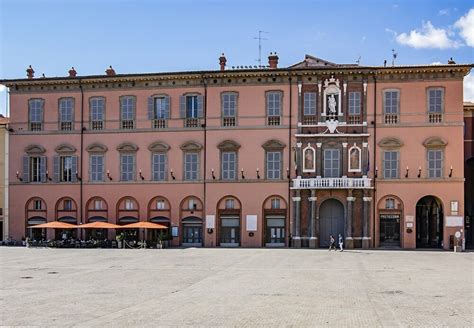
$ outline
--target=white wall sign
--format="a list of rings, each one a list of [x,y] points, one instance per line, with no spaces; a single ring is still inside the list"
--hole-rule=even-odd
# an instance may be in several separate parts
[[[206,215],[206,229],[215,229],[215,215]]]
[[[247,215],[246,218],[246,230],[249,231],[257,231],[257,215]]]
[[[172,237],[179,237],[179,227],[175,226],[173,226],[172,229]]]
[[[457,214],[458,210],[458,201],[451,201],[451,212]]]
[[[414,222],[414,216],[410,215],[406,215],[405,221],[408,222]]]
[[[446,227],[461,227],[464,225],[462,216],[446,216]]]
[[[413,228],[414,224],[411,222],[407,223],[406,224],[407,228]]]

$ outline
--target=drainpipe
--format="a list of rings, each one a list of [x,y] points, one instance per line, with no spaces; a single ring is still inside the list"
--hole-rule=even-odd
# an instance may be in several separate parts
[[[372,243],[374,248],[375,248],[376,242],[376,234],[375,236],[376,230],[375,228],[376,224],[376,180],[377,178],[375,174],[376,162],[376,156],[377,152],[376,147],[376,139],[377,133],[376,135],[377,129],[376,130],[377,124],[377,91],[376,72],[373,73],[374,85],[374,129],[373,154],[373,158],[374,176],[373,174],[374,182],[374,188],[372,204],[373,210],[373,224],[372,231],[373,229],[372,239]]]
[[[203,114],[204,118],[204,123],[202,124],[204,135],[204,147],[203,151],[204,161],[203,168],[204,172],[203,177],[203,219],[203,235],[206,236],[207,231],[205,228],[206,223],[205,220],[207,212],[207,197],[206,199],[207,191],[206,177],[207,169],[207,97],[207,80],[205,75],[202,75],[202,81],[204,88]],[[212,248],[212,242],[211,245]]]
[[[288,240],[287,244],[289,247],[289,232],[292,230],[290,229],[291,215],[291,174],[292,144],[291,140],[292,132],[292,78],[290,72],[289,83],[290,90],[289,93],[289,117],[288,140],[288,168],[289,170],[287,174],[289,174],[290,178],[288,178],[288,191],[287,214],[288,212],[287,219],[288,225],[287,232],[287,236]]]
[[[80,224],[84,223],[83,222],[83,178],[84,180],[83,173],[83,160],[84,146],[83,148],[84,138],[84,94],[83,89],[82,82],[79,78],[79,86],[81,93],[81,115],[80,138],[80,181],[79,179],[80,185],[80,212],[79,210],[80,216]],[[82,240],[82,229],[80,229],[80,237]]]

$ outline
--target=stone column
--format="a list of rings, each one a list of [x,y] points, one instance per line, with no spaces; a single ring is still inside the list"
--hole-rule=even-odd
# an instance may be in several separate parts
[[[322,87],[322,83],[320,80],[318,83],[317,103],[317,112],[318,122],[322,122],[322,119],[323,117],[321,113],[326,110],[323,107],[323,100]]]
[[[349,249],[355,248],[354,247],[353,236],[352,236],[353,214],[353,205],[354,203],[356,198],[352,196],[352,189],[348,189],[347,206],[347,215],[346,226],[345,247]]]
[[[315,162],[316,168],[316,175],[317,177],[321,177],[322,175],[323,157],[322,159],[322,143],[316,143],[317,148],[316,151],[316,164]]]
[[[370,246],[370,239],[371,241],[370,233],[369,228],[370,230],[370,213],[371,207],[372,197],[366,197],[367,193],[368,192],[364,191],[363,204],[363,229],[362,248],[367,250]]]
[[[347,178],[348,172],[348,161],[347,148],[348,144],[347,142],[343,142],[342,145],[343,149],[342,150],[342,157],[341,155],[342,161],[342,176],[346,176]]]
[[[362,173],[364,176],[368,176],[367,167],[369,153],[368,155],[368,142],[363,142],[362,145],[363,145],[362,152],[361,157],[362,155],[362,160],[361,162],[362,168]]]
[[[310,211],[310,233],[309,248],[317,248],[318,246],[318,237],[316,233],[316,203],[317,201],[316,192],[313,188],[313,190],[311,190],[311,197],[309,197],[310,205],[311,206]]]
[[[298,127],[297,129],[298,133],[301,133],[302,129],[300,124],[304,123],[303,122],[302,117],[303,117],[302,112],[302,105],[301,107],[302,101],[302,82],[300,79],[297,83],[298,91]]]
[[[300,237],[301,229],[300,225],[301,223],[300,211],[301,199],[300,194],[300,190],[296,190],[295,195],[292,199],[294,203],[294,221],[295,225],[294,225],[293,246],[295,248],[301,248],[301,235]]]

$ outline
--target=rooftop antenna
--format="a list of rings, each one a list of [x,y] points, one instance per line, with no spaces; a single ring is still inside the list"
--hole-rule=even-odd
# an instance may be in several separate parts
[[[360,65],[361,60],[361,56],[359,55],[358,59],[356,61],[357,65]]]
[[[262,33],[266,33],[268,34],[270,32],[267,32],[259,30],[258,33],[259,31],[258,37],[254,37],[255,40],[256,38],[259,42],[259,58],[257,60],[259,64],[259,68],[263,67],[262,66],[261,52],[262,48],[262,40],[269,40],[266,38],[262,38]]]
[[[395,66],[395,61],[398,55],[396,51],[395,53],[395,49],[392,49],[392,66]]]

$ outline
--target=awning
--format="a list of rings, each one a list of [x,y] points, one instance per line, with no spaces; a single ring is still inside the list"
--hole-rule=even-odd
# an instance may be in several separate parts
[[[30,226],[27,228],[44,228],[63,229],[73,229],[77,227],[78,226],[67,223],[58,221],[52,221],[47,223]]]
[[[162,216],[158,216],[156,217],[150,218],[150,222],[156,223],[169,224],[170,224],[170,219],[168,217]]]
[[[30,225],[35,225],[42,224],[47,222],[47,219],[43,217],[38,216],[34,216],[34,217],[29,218],[27,222],[29,226]]]
[[[139,221],[138,218],[130,216],[124,216],[126,217],[119,218],[118,223],[122,224],[135,223]]]
[[[77,221],[76,218],[69,216],[63,216],[65,217],[61,217],[56,221],[72,224],[76,224]]]
[[[99,216],[93,216],[88,219],[88,222],[107,222],[108,220],[107,218]]]
[[[77,228],[88,229],[116,229],[121,228],[121,226],[105,222],[97,221],[93,222],[77,226]]]
[[[167,229],[169,228],[163,225],[150,222],[144,222],[143,221],[139,222],[133,223],[117,227],[120,229],[134,229],[138,228],[151,229]]]

